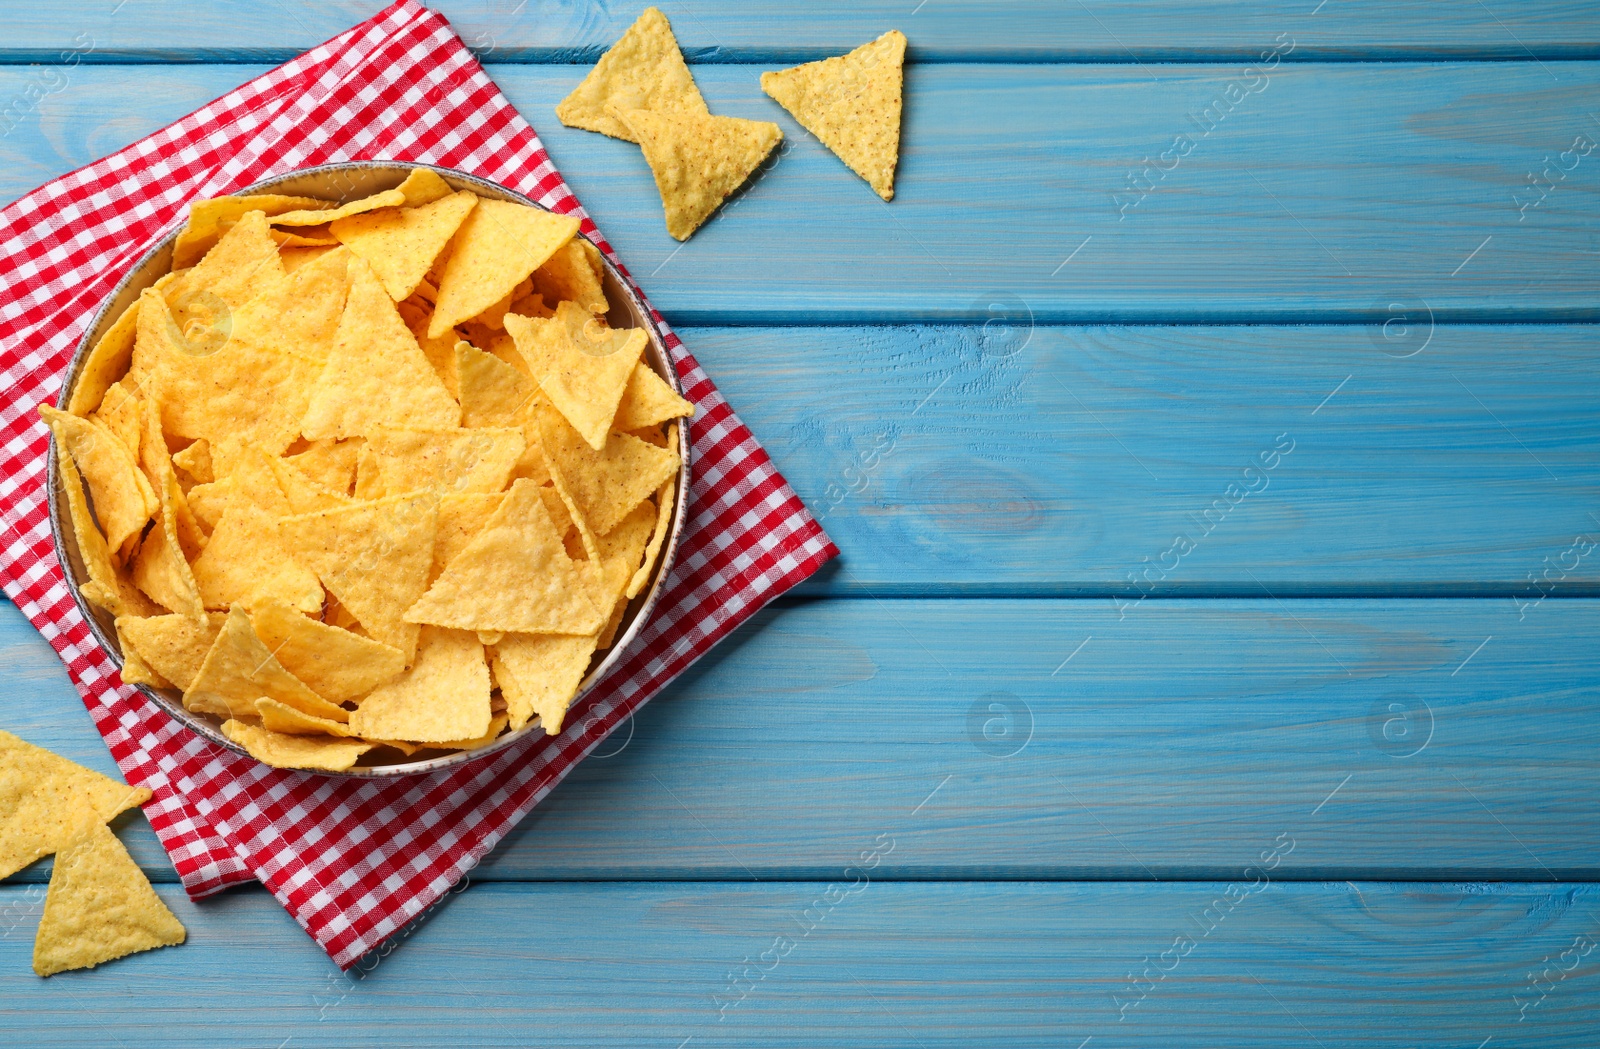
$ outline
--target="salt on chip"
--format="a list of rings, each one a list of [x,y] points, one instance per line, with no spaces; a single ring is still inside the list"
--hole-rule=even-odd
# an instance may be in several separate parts
[[[403,206],[408,203],[406,196],[399,188],[383,191],[328,209],[307,209],[281,213],[271,217],[270,221],[273,226],[310,226],[333,222],[339,219],[383,208]]]
[[[85,816],[104,824],[126,809],[143,805],[152,795],[146,788],[129,786],[25,741],[8,732],[0,731],[0,878],[6,878],[30,864],[67,846]]]
[[[669,234],[680,241],[687,240],[758,167],[782,140],[782,131],[776,124],[730,117],[678,112],[654,112],[634,109],[613,111],[635,134],[654,177],[662,202]]]
[[[287,518],[279,524],[288,551],[316,572],[324,585],[357,620],[372,638],[401,651],[409,665],[416,651],[417,627],[405,619],[405,612],[426,592],[432,564],[438,500],[432,492],[422,492],[355,504],[343,508]]]
[[[423,627],[414,664],[405,674],[375,689],[362,700],[350,719],[350,731],[364,737],[434,743],[479,737],[488,731],[491,721],[489,673],[482,645],[470,631]]]
[[[575,235],[552,255],[532,276],[533,285],[544,302],[557,303],[571,301],[592,313],[603,317],[611,307],[604,293],[598,249],[580,235]]]
[[[316,574],[286,551],[279,534],[278,520],[241,496],[230,501],[207,546],[191,566],[204,603],[208,609],[253,608],[265,602],[282,602],[308,614],[320,612],[323,602],[323,588]]]
[[[260,211],[269,216],[302,209],[332,209],[334,203],[313,198],[272,194],[259,194],[246,196],[225,196],[191,202],[189,221],[174,242],[172,266],[176,269],[194,266],[216,244],[225,227],[230,227],[249,211]]]
[[[222,730],[229,739],[242,747],[253,757],[265,764],[279,768],[342,772],[352,767],[361,756],[373,748],[375,744],[363,740],[294,735],[273,732],[261,726],[230,719],[222,724]]]
[[[898,157],[901,124],[905,35],[893,29],[877,39],[842,56],[809,63],[778,72],[763,73],[760,80],[763,91],[773,98],[887,201],[894,197],[893,181]]]
[[[646,548],[643,561],[630,580],[625,593],[630,600],[638,595],[647,584],[662,550],[674,518],[674,492],[677,478],[675,474],[665,481],[657,493],[657,517],[655,529]],[[679,443],[678,432],[675,427],[669,434],[669,449],[676,455]]]
[[[673,418],[694,416],[695,405],[680,396],[646,364],[641,361],[630,376],[612,423],[612,429],[626,432],[652,427]]]
[[[583,80],[556,108],[557,117],[567,126],[581,128],[632,141],[638,141],[628,127],[609,113],[612,106],[627,109],[680,110],[706,115],[709,111],[693,80],[666,17],[656,7],[648,7]]]
[[[156,494],[137,466],[127,447],[108,429],[95,422],[40,404],[39,411],[54,435],[63,457],[70,455],[86,483],[107,544],[111,549],[119,549],[129,537],[140,532],[159,507]]]
[[[442,494],[450,492],[498,492],[505,488],[524,450],[525,441],[520,428],[499,427],[437,431],[379,428],[368,430],[367,444],[377,458],[383,490],[394,494],[434,489]]]
[[[604,624],[604,614],[593,605],[585,575],[567,556],[536,484],[517,480],[492,517],[421,598],[405,614],[406,621],[467,630],[584,634],[595,632]]]
[[[351,283],[331,354],[312,391],[310,403],[299,429],[310,440],[364,435],[373,425],[456,428],[460,415],[459,407],[445,388],[369,266],[357,257],[349,262]]]
[[[80,476],[70,456],[59,456],[58,461],[61,491],[67,500],[68,510],[79,552],[89,579],[79,587],[85,599],[117,615],[142,613],[143,595],[125,584],[112,560],[111,552],[92,517]]]
[[[348,712],[317,694],[285,668],[257,635],[246,612],[236,607],[229,612],[217,637],[194,679],[184,693],[184,702],[187,709],[235,717],[256,715],[254,701],[264,695],[312,715],[342,722],[348,719]]]
[[[392,300],[398,303],[412,294],[468,214],[478,203],[478,196],[462,190],[421,207],[378,210],[339,219],[331,224],[332,235],[370,265]]]
[[[33,969],[41,978],[67,970],[92,967],[133,953],[184,943],[187,931],[154,891],[144,874],[109,828],[99,821],[85,821],[75,839],[57,855],[34,945]]]
[[[532,374],[549,401],[596,452],[603,449],[620,401],[649,339],[642,329],[611,330],[575,303],[562,302],[553,318],[534,321],[508,315],[507,326]]]
[[[307,617],[282,602],[265,601],[251,610],[250,617],[256,633],[287,670],[322,697],[336,703],[358,697],[401,673],[405,667],[405,656],[398,649]]]
[[[611,432],[602,451],[595,453],[559,413],[543,405],[538,410],[541,444],[556,485],[597,537],[605,535],[677,471],[680,460],[675,450],[658,448],[629,435]]]
[[[493,427],[520,426],[525,411],[535,396],[536,386],[524,373],[494,355],[461,341],[455,347],[457,394],[461,407],[463,427]]]
[[[441,273],[438,298],[429,328],[428,336],[437,338],[456,325],[473,318],[502,299],[550,257],[558,247],[578,231],[578,220],[517,203],[484,199],[467,216],[455,234]]]
[[[582,636],[508,633],[494,646],[492,660],[495,678],[507,703],[507,713],[511,729],[518,730],[533,717],[538,717],[547,735],[555,735],[560,732],[565,713],[577,693],[597,646],[595,635]]]
[[[227,617],[221,613],[209,613],[203,623],[186,616],[173,614],[144,617],[136,616],[119,616],[115,624],[125,660],[135,652],[144,663],[179,690],[187,690],[197,676]]]

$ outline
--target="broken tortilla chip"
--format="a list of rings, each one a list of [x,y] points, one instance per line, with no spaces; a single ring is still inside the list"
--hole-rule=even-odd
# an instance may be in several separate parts
[[[729,117],[676,112],[655,112],[639,110],[612,110],[635,134],[655,179],[664,210],[668,233],[680,242],[688,239],[750,176],[782,140],[782,131],[777,124]]]
[[[681,111],[708,115],[709,111],[693,80],[666,17],[656,7],[648,7],[583,80],[555,109],[559,120],[567,126],[586,129],[629,141],[638,141],[633,132],[609,112],[611,108]]]

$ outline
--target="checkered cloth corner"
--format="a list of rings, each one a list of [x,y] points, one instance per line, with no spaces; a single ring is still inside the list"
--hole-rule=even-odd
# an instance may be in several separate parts
[[[60,655],[124,775],[156,793],[146,812],[192,898],[258,878],[341,967],[348,967],[434,903],[619,724],[761,607],[816,571],[838,552],[691,355],[663,323],[670,354],[697,413],[690,429],[694,466],[686,529],[655,613],[621,663],[573,710],[561,735],[532,739],[446,772],[389,781],[348,780],[271,769],[205,743],[120,679],[77,611],[53,552],[45,502],[47,434],[35,407],[52,399],[75,344],[122,272],[184,217],[189,200],[236,190],[265,177],[305,166],[351,159],[402,159],[459,168],[517,190],[558,212],[574,215],[625,275],[626,271],[553,166],[534,132],[505,99],[442,17],[411,0],[401,0],[374,17],[110,157],[56,180],[0,211],[0,374],[9,393],[0,407],[0,522],[5,530],[0,585]]]

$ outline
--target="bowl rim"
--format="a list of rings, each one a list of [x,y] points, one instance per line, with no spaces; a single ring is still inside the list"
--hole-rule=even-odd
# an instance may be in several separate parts
[[[614,643],[599,664],[588,672],[569,704],[569,713],[578,706],[633,647],[656,609],[675,560],[686,523],[692,452],[687,418],[672,420],[679,433],[680,462],[671,530],[659,556],[649,588],[631,601]],[[58,494],[57,442],[52,432],[48,439],[46,489],[53,548],[70,593],[97,644],[120,672],[125,662],[114,628],[108,630],[101,617],[111,618],[109,613],[90,605],[81,593],[81,580],[72,555],[78,554],[76,539]],[[360,160],[310,166],[270,176],[234,192],[242,196],[263,193],[305,177],[349,171],[393,173],[402,178],[417,167],[432,170],[455,189],[469,188],[481,195],[553,211],[521,193],[468,172],[426,163],[385,160]],[[517,730],[505,733],[486,746],[415,761],[352,768],[344,771],[284,769],[301,774],[347,779],[387,779],[430,774],[487,758],[530,736],[545,734],[537,717]],[[184,227],[180,223],[158,240],[133,263],[103,299],[63,371],[56,404],[68,403],[87,357],[110,321],[111,308],[127,289],[175,240]],[[663,334],[637,288],[601,250],[600,259],[611,284],[623,291],[634,324],[646,331],[651,366],[682,397],[682,383]],[[186,709],[180,699],[140,683],[134,686],[180,724],[209,743],[259,762],[209,721]],[[587,719],[568,720],[558,738],[579,729]],[[594,243],[581,229],[576,235]]]

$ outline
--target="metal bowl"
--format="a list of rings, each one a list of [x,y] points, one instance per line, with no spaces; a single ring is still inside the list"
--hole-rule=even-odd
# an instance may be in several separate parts
[[[454,169],[388,161],[356,161],[312,167],[263,180],[240,192],[244,194],[268,191],[345,202],[395,187],[416,167],[430,167],[455,189],[466,189],[484,197],[541,208],[539,204],[509,189]],[[575,709],[596,683],[617,664],[648,621],[671,567],[684,525],[690,470],[690,448],[687,420],[677,419],[681,463],[671,530],[649,587],[629,604],[612,647],[591,667],[571,705]],[[71,592],[98,643],[120,669],[124,662],[111,614],[85,601],[79,587],[87,576],[63,498],[58,498],[57,448],[52,437],[48,461],[50,521],[55,548]],[[93,319],[65,371],[58,404],[68,404],[88,354],[102,334],[143,291],[170,270],[176,229],[142,257],[118,284]],[[604,289],[613,307],[606,321],[614,328],[641,328],[649,338],[644,360],[678,393],[683,392],[661,334],[643,303],[608,260],[604,260]],[[545,732],[536,718],[517,731],[506,733],[489,746],[420,760],[356,767],[344,772],[314,774],[360,778],[385,778],[436,772],[485,757],[529,735]],[[244,756],[249,754],[220,732],[220,718],[186,710],[178,690],[136,686],[183,725],[213,744]]]

